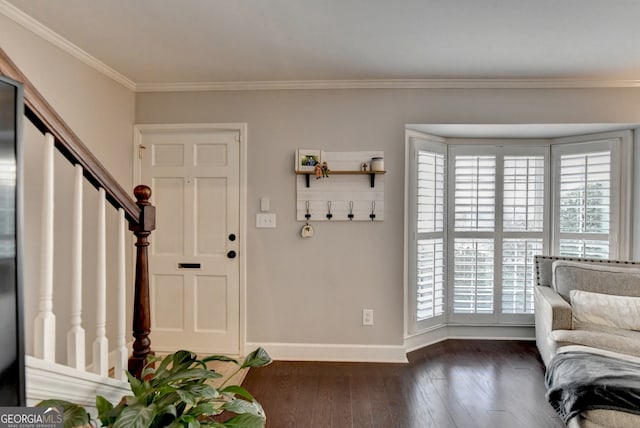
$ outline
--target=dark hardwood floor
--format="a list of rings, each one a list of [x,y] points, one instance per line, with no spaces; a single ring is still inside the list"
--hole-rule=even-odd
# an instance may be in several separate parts
[[[565,427],[545,399],[544,369],[533,342],[513,341],[448,340],[408,354],[409,364],[361,363],[275,362],[266,367],[250,370],[243,384],[263,406],[267,415],[267,427],[278,428],[290,427],[301,428],[330,427],[340,428],[361,427],[396,427],[401,428],[449,427],[468,428],[472,427],[513,428]]]

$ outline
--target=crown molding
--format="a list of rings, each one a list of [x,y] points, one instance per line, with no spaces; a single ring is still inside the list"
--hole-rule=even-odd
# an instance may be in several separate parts
[[[0,13],[37,35],[71,55],[77,59],[113,80],[130,90],[135,91],[136,87],[135,83],[120,73],[100,61],[39,22],[11,4],[4,0],[0,0]]]
[[[635,88],[640,87],[640,80],[573,79],[369,79],[367,80],[317,80],[218,82],[186,83],[140,83],[136,85],[136,92],[176,92],[209,91],[306,90],[335,89],[569,89],[592,88]]]
[[[6,1],[0,0],[0,13],[37,35],[130,90],[137,92],[173,92],[289,90],[358,89],[573,89],[596,88],[640,88],[640,80],[582,79],[419,79],[370,79],[348,80],[307,80],[212,82],[136,83],[86,52]]]

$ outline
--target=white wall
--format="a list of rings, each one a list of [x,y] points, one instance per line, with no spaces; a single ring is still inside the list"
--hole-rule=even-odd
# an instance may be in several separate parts
[[[132,164],[131,147],[135,97],[132,92],[26,30],[0,14],[0,46],[126,190],[132,188]],[[33,347],[31,333],[37,308],[37,298],[39,285],[41,185],[42,181],[42,136],[25,120],[25,255],[26,349],[31,354]],[[64,338],[69,325],[68,296],[62,292],[70,283],[70,249],[69,240],[71,224],[70,210],[72,186],[72,166],[58,154],[56,160],[56,180],[61,190],[55,195],[55,231],[54,306],[58,324],[58,338]],[[93,288],[95,277],[93,270],[95,263],[95,207],[97,203],[97,192],[87,184],[85,188],[85,256],[87,268],[84,274],[85,284],[85,311],[83,315],[87,332],[87,346],[90,350],[95,328],[93,313],[95,306]],[[108,208],[108,247],[115,248],[116,219],[114,210]],[[57,345],[57,360],[66,360],[66,344],[64,340]],[[115,272],[113,260],[108,260],[108,286],[112,286]],[[116,337],[111,329],[109,337]]]
[[[247,277],[248,309],[247,341],[254,343],[389,345],[403,345],[403,307],[404,129],[406,123],[631,123],[640,121],[640,89],[500,90],[484,89],[382,90],[302,90],[227,92],[141,93],[136,96],[136,123],[248,122],[248,273]],[[381,223],[314,223],[315,235],[310,241],[299,238],[300,222],[295,221],[295,176],[292,171],[294,149],[299,148],[322,148],[330,151],[385,150],[385,221]],[[277,229],[255,229],[253,220],[262,196],[271,198],[271,209],[277,213]],[[362,308],[375,309],[375,326],[366,328],[361,325]]]

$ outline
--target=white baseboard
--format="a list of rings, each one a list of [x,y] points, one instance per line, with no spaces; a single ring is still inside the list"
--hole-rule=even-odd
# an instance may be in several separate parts
[[[381,362],[404,363],[408,362],[406,353],[449,339],[506,340],[535,340],[535,331],[533,326],[527,325],[522,326],[516,325],[507,326],[503,325],[441,325],[415,335],[405,338],[404,345],[372,345],[338,344],[282,343],[271,343],[247,342],[245,348],[249,352],[260,346],[264,348],[274,360],[289,361],[329,361],[352,362]]]
[[[502,326],[491,325],[441,325],[433,328],[405,338],[404,344],[406,352],[410,352],[448,339],[465,339],[488,340],[535,340],[535,327],[530,325],[522,326],[515,325],[511,326],[501,325]]]
[[[245,349],[249,352],[258,347],[263,347],[269,354],[273,360],[290,361],[326,361],[349,362],[376,362],[407,363],[405,348],[400,345],[396,346],[390,345],[322,344],[294,343],[268,343],[248,342]]]
[[[25,360],[26,394],[27,406],[33,406],[44,399],[61,399],[84,406],[90,413],[95,414],[95,395],[101,395],[115,405],[123,396],[132,394],[128,382],[103,377],[93,373],[80,371],[63,365],[48,362],[26,355]]]

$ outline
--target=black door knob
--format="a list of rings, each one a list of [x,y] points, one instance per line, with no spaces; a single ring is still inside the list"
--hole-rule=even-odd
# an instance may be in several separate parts
[[[232,233],[232,235],[231,233],[228,237],[228,239],[231,241],[235,241],[236,237],[236,235]]]
[[[237,254],[235,251],[232,250],[227,253],[227,257],[231,259],[235,258]]]

